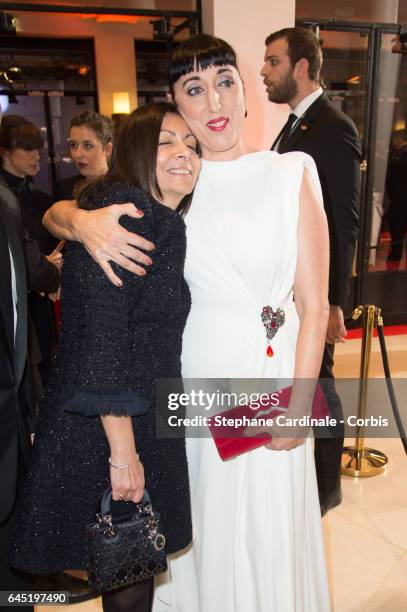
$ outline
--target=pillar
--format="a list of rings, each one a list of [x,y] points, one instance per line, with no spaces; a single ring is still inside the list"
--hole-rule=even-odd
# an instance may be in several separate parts
[[[245,82],[248,114],[244,135],[246,143],[256,149],[268,149],[284,123],[289,113],[288,105],[279,105],[269,102],[260,73],[263,62],[265,47],[264,41],[268,34],[284,27],[292,27],[295,23],[295,0],[253,0],[249,2],[242,0],[227,1],[223,0],[203,0],[203,32],[226,39],[237,51],[241,73]]]

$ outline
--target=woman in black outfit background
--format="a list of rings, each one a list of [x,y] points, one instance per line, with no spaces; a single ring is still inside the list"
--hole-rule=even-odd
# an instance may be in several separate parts
[[[155,508],[161,513],[163,529],[167,539],[167,553],[179,552],[191,542],[190,500],[184,439],[156,439],[155,424],[155,382],[161,378],[179,378],[182,334],[190,306],[190,294],[183,276],[186,242],[184,221],[178,212],[195,185],[200,166],[197,142],[184,121],[171,104],[159,103],[140,108],[131,114],[122,129],[117,143],[111,173],[84,189],[79,200],[84,215],[87,210],[133,201],[142,215],[142,219],[122,218],[123,225],[130,231],[134,229],[156,244],[155,263],[148,275],[137,277],[123,270],[118,270],[123,286],[114,286],[80,244],[71,242],[66,250],[62,281],[62,323],[58,351],[42,407],[33,453],[32,466],[24,487],[11,562],[16,568],[32,574],[43,574],[68,569],[86,569],[85,525],[94,521],[97,499],[111,482],[114,500],[140,501],[146,484]],[[153,579],[103,595],[104,611],[151,611]]]
[[[37,188],[33,180],[39,170],[40,153],[44,145],[43,137],[38,127],[20,115],[8,115],[3,118],[0,129],[0,172],[1,178],[15,195],[19,203],[22,221],[31,239],[37,242],[41,253],[45,255],[50,264],[50,276],[54,277],[54,291],[57,291],[59,284],[59,272],[63,256],[53,252],[58,242],[46,229],[42,222],[42,218],[53,202],[52,196]],[[31,366],[37,367],[44,383],[49,370],[51,355],[56,345],[57,334],[53,304],[47,295],[30,291],[28,299],[29,312],[35,331],[35,336],[30,329],[29,345]],[[37,395],[41,393],[41,383],[37,383]]]

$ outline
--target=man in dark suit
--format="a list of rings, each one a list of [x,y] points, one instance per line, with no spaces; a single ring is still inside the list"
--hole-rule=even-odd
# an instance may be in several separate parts
[[[21,220],[19,205],[14,195],[2,181],[0,181],[0,377],[0,575],[0,590],[18,590],[30,588],[30,582],[20,575],[12,571],[7,562],[7,551],[14,527],[16,501],[19,485],[28,465],[30,453],[30,416],[31,393],[27,358],[27,287],[33,291],[52,292],[58,288],[60,279],[57,267],[41,255],[37,243],[29,238]]]
[[[334,343],[344,341],[346,334],[343,311],[348,291],[348,282],[351,271],[359,225],[359,206],[361,150],[357,131],[350,118],[331,104],[320,84],[320,72],[322,64],[322,51],[318,38],[309,30],[297,27],[284,29],[268,36],[266,40],[265,62],[261,71],[270,101],[280,104],[288,104],[291,108],[290,117],[271,148],[281,153],[292,151],[302,151],[312,156],[316,164],[321,184],[330,237],[330,261],[329,294],[330,313],[327,333],[327,337],[320,377],[330,408],[331,415],[339,421],[343,414],[340,399],[335,388],[333,372]],[[331,431],[332,438],[315,438],[315,456],[318,485],[322,516],[328,510],[341,503],[340,465],[343,442],[343,427],[339,425]]]

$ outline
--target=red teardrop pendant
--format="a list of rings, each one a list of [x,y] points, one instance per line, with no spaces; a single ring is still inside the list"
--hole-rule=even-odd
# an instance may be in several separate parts
[[[272,357],[274,354],[272,347],[269,345],[268,344],[267,351],[267,355],[268,357]]]

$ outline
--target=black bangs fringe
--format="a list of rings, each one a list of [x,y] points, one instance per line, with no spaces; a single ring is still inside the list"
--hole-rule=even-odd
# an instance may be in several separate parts
[[[44,145],[44,140],[40,131],[37,127],[29,123],[22,123],[15,128],[14,133],[12,138],[13,142],[13,148],[20,148],[26,150],[32,150],[41,149]]]
[[[204,34],[200,34],[180,43],[173,53],[171,57],[169,69],[169,80],[170,88],[181,77],[191,72],[195,69],[204,70],[212,66],[220,66],[231,65],[238,69],[236,53],[230,45],[221,39]]]

